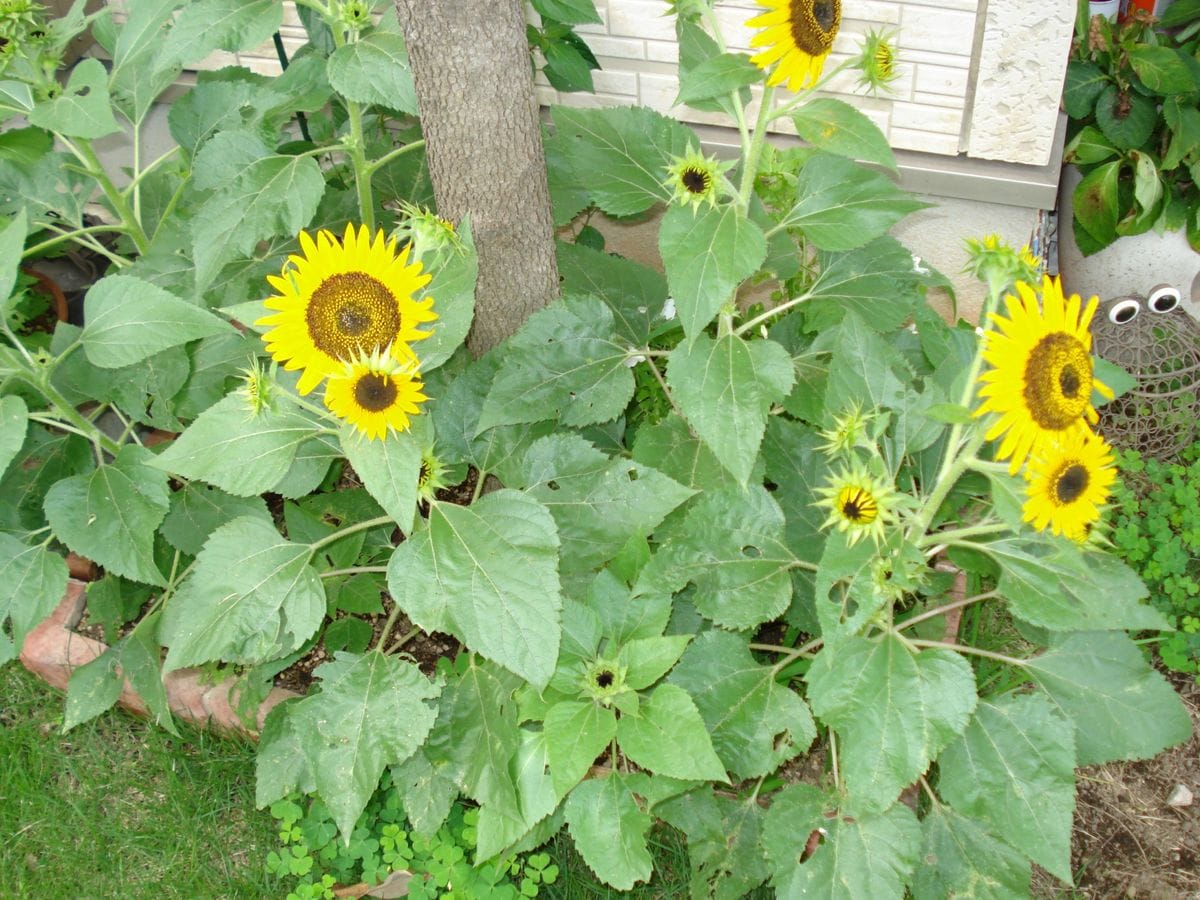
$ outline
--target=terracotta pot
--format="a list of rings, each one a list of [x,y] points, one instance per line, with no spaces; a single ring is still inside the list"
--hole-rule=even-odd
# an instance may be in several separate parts
[[[77,633],[74,629],[84,612],[87,582],[71,578],[63,599],[51,615],[28,634],[22,646],[19,658],[25,667],[53,687],[66,692],[71,672],[76,668],[94,660],[107,650],[107,644]],[[270,710],[283,701],[300,695],[286,689],[274,688],[258,709],[254,728],[248,728],[236,712],[236,695],[231,697],[231,691],[237,684],[232,678],[214,684],[197,669],[184,669],[169,673],[164,680],[169,707],[176,716],[197,725],[256,739]],[[142,717],[150,715],[147,705],[126,680],[117,704]]]

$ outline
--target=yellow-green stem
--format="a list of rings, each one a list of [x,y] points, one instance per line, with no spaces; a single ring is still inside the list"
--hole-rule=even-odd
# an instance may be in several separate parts
[[[125,197],[115,186],[105,171],[89,140],[82,138],[76,138],[74,143],[64,140],[64,144],[70,148],[86,167],[87,174],[95,179],[118,218],[140,253],[144,254],[148,250],[149,241],[134,211],[130,206]]]
[[[744,153],[742,162],[743,168],[739,193],[739,205],[744,210],[748,210],[755,178],[766,138],[766,126],[770,119],[770,112],[775,90],[769,86],[763,88],[757,119],[750,137],[750,143]]]
[[[375,229],[373,195],[371,184],[372,171],[369,167],[366,159],[361,107],[357,102],[347,100],[350,129],[349,155],[354,174],[361,223],[373,234]]]

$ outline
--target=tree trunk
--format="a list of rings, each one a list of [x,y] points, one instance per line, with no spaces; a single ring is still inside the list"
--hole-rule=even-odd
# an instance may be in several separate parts
[[[526,37],[523,0],[394,0],[406,40],[426,143],[426,153],[439,214],[457,223],[469,212],[479,257],[475,320],[467,344],[477,357],[517,330],[527,317],[559,294],[552,221],[536,97]]]

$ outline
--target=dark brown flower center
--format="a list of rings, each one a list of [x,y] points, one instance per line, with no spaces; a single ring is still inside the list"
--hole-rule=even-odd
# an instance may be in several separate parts
[[[1093,377],[1091,357],[1079,338],[1065,332],[1054,332],[1042,338],[1032,349],[1025,367],[1023,396],[1028,413],[1037,425],[1046,430],[1061,431],[1075,424],[1087,410]]]
[[[793,40],[798,49],[812,56],[821,56],[829,52],[840,25],[841,14],[840,0],[790,0],[790,29]]]
[[[709,174],[702,170],[695,168],[688,168],[683,170],[681,177],[681,182],[688,191],[693,194],[704,194],[708,192],[711,182]]]
[[[349,360],[360,351],[371,352],[394,343],[400,333],[401,319],[396,299],[383,283],[362,271],[334,274],[325,279],[312,294],[306,312],[308,335],[317,349],[334,359]]]
[[[850,487],[842,490],[839,495],[838,500],[839,509],[844,518],[855,524],[869,524],[877,518],[878,508],[874,498],[869,492],[859,488]]]
[[[1059,505],[1068,505],[1079,499],[1087,489],[1089,482],[1089,475],[1086,466],[1077,462],[1067,462],[1059,471],[1054,481],[1055,496]]]
[[[354,397],[358,406],[370,412],[382,412],[388,409],[394,404],[398,394],[397,386],[392,378],[387,375],[374,373],[367,373],[360,376],[354,384]]]
[[[596,675],[595,679],[597,686],[601,688],[608,688],[613,684],[615,676],[613,672],[608,670],[602,670]]]

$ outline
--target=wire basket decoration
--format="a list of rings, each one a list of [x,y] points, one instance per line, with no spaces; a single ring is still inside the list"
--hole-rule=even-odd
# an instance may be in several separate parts
[[[1167,462],[1196,441],[1200,399],[1200,325],[1180,305],[1180,291],[1162,284],[1152,289],[1148,296],[1128,295],[1105,301],[1092,323],[1093,350],[1099,357],[1121,367],[1136,379],[1136,386],[1126,394],[1099,408],[1101,433],[1115,446],[1138,451],[1144,456]]]

